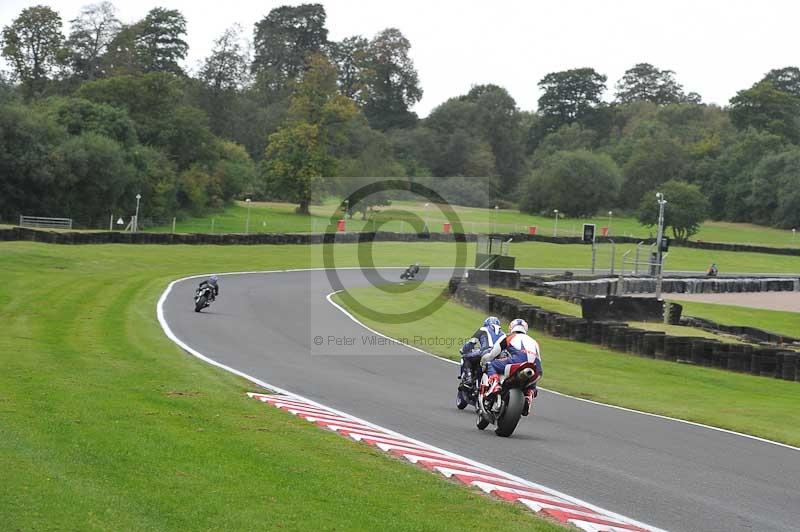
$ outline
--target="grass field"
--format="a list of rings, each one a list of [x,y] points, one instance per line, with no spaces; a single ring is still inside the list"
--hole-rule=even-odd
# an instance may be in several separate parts
[[[0,270],[4,273],[0,298],[0,468],[0,529],[16,530],[463,530],[465,519],[480,506],[484,523],[498,523],[496,529],[559,530],[518,507],[503,504],[448,482],[245,397],[250,384],[188,356],[164,337],[155,317],[155,301],[171,279],[193,273],[311,266],[310,249],[297,246],[252,247],[136,246],[60,246],[13,242],[0,244]],[[354,245],[341,260],[356,264]],[[388,247],[379,262],[398,259]]]
[[[249,232],[317,232],[326,230],[337,207],[337,202],[329,201],[311,207],[312,217],[295,214],[295,205],[269,202],[252,202],[250,209]],[[347,230],[358,231],[380,229],[389,231],[408,232],[421,229],[426,221],[431,231],[441,231],[446,218],[437,206],[422,202],[396,201],[390,206],[382,207],[367,221],[362,221],[359,214],[347,220]],[[456,206],[454,210],[464,231],[473,233],[508,232],[527,232],[529,227],[536,226],[539,234],[554,235],[555,217],[529,215],[513,210],[496,210]],[[692,240],[760,245],[778,247],[800,247],[800,234],[794,238],[791,231],[747,224],[708,221],[702,225],[700,231]],[[229,232],[240,233],[246,232],[248,209],[243,201],[202,218],[188,218],[176,221],[176,232]],[[634,218],[611,216],[610,236],[654,237],[655,229],[643,226]],[[557,234],[561,236],[580,236],[583,223],[594,223],[599,228],[609,226],[609,219],[606,215],[585,219],[559,218]],[[172,231],[172,220],[163,220],[147,230]]]
[[[795,445],[800,445],[800,385],[796,383],[624,355],[592,345],[561,340],[536,333],[543,350],[544,377],[541,384],[547,388],[580,397],[713,425]],[[435,314],[415,323],[405,324],[383,324],[358,315],[367,325],[389,336],[407,338],[433,336],[460,338],[474,330],[485,316],[479,312],[448,301]],[[349,294],[363,304],[382,312],[400,312],[419,308],[421,301],[427,301],[441,292],[441,285],[426,284],[416,290],[400,293],[369,288],[355,289]],[[419,346],[442,356],[457,359],[458,355],[452,350]],[[339,294],[337,301],[346,305],[345,299]]]
[[[534,305],[546,310],[570,316],[582,317],[582,311],[580,305],[544,296],[539,296],[526,292],[507,289],[483,287],[487,292],[515,298],[527,304]],[[693,327],[647,322],[632,321],[627,323],[632,327],[645,330],[663,332],[669,335],[677,336],[715,339],[725,343],[742,343],[731,335],[717,334]]]

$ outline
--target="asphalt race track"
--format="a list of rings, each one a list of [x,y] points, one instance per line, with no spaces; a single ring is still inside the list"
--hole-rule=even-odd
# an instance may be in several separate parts
[[[374,423],[560,491],[615,512],[672,531],[786,531],[800,528],[800,451],[702,427],[602,406],[545,392],[540,393],[535,416],[522,420],[512,438],[498,438],[491,429],[477,431],[473,410],[458,411],[454,405],[458,366],[397,344],[371,345],[382,341],[325,300],[332,289],[325,271],[271,273],[221,276],[221,298],[201,314],[193,312],[192,297],[198,280],[177,282],[164,305],[164,317],[177,338],[212,359],[270,383]],[[369,283],[359,270],[338,270],[344,286],[354,287]],[[542,344],[545,374],[542,385],[546,387],[548,357],[557,357]],[[399,279],[399,269],[377,271],[391,281]],[[431,271],[428,278],[446,279],[447,271]],[[322,337],[322,345],[316,346],[314,337]]]

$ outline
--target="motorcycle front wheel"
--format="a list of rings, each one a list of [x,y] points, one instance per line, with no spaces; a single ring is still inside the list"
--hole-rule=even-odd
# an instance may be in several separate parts
[[[469,400],[465,392],[459,389],[457,395],[456,405],[459,410],[463,410],[469,404]]]
[[[199,312],[206,306],[207,300],[207,296],[203,295],[196,301],[195,308],[195,312]]]

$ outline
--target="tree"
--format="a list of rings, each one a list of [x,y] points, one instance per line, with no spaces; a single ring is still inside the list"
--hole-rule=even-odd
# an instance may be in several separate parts
[[[82,8],[79,16],[70,21],[72,28],[67,44],[70,54],[70,64],[75,75],[82,80],[92,80],[103,75],[101,59],[114,39],[122,28],[122,23],[116,18],[116,9],[108,0],[97,4],[88,5]]]
[[[288,91],[293,83],[306,68],[308,58],[321,51],[327,42],[326,15],[324,7],[320,4],[302,4],[298,6],[283,6],[271,10],[268,15],[255,25],[254,42],[254,58],[250,69],[257,78],[260,89],[271,99]]]
[[[144,68],[141,62],[138,47],[141,32],[142,22],[140,21],[131,25],[122,25],[106,49],[100,60],[99,70],[104,73],[105,77],[110,77],[140,74],[144,72]]]
[[[408,127],[416,123],[416,115],[408,109],[422,98],[423,91],[419,85],[418,75],[409,54],[411,45],[407,38],[396,28],[388,28],[376,35],[369,43],[367,64],[368,70],[367,95],[363,109],[371,127],[384,131],[396,127]]]
[[[594,112],[597,107],[601,105],[601,97],[606,88],[605,84],[607,77],[598,73],[593,68],[580,68],[547,74],[538,84],[543,93],[538,102],[539,112],[543,118],[542,125],[544,131],[551,132],[566,124],[582,120]]]
[[[688,166],[685,149],[662,129],[655,126],[652,132],[634,141],[632,152],[623,165],[623,182],[621,199],[624,206],[636,207],[646,192],[665,182],[676,179],[683,179],[686,175]]]
[[[324,177],[333,175],[335,168],[335,160],[331,157],[325,144],[319,126],[305,122],[298,122],[282,128],[270,135],[262,168],[262,176],[273,183],[273,187],[285,195],[285,199],[299,204],[297,211],[303,214],[310,214],[309,207],[315,193],[321,192]]]
[[[338,71],[338,79],[339,89],[342,94],[362,105],[366,102],[368,91],[369,67],[367,63],[369,41],[361,36],[351,36],[339,42],[330,43],[330,56]]]
[[[53,157],[57,165],[58,178],[56,187],[60,191],[59,200],[63,214],[76,219],[89,226],[106,221],[109,211],[122,208],[121,202],[134,177],[135,170],[126,160],[123,148],[113,140],[95,133],[88,132],[77,136],[70,137],[54,151]]]
[[[28,96],[39,94],[44,90],[46,83],[57,64],[64,38],[61,31],[62,21],[58,13],[46,6],[36,6],[23,10],[10,26],[3,27],[2,36],[2,55],[10,62],[17,79],[21,81]]]
[[[670,70],[661,70],[648,63],[640,63],[627,70],[617,84],[616,101],[623,104],[635,101],[648,101],[660,105],[684,101],[685,97],[681,86],[674,78],[674,72]]]
[[[525,133],[522,126],[521,115],[515,101],[504,88],[492,84],[474,86],[464,98],[475,103],[474,126],[491,147],[497,173],[500,177],[503,190],[510,191],[515,189],[521,176],[527,173],[525,155]]]
[[[749,129],[739,133],[727,141],[720,154],[714,161],[716,166],[701,187],[711,203],[711,214],[714,218],[736,221],[751,221],[750,199],[754,170],[757,164],[767,156],[786,150],[786,139],[780,136],[753,129]]]
[[[709,202],[698,186],[679,180],[670,180],[642,197],[639,208],[638,219],[642,224],[651,227],[657,225],[659,208],[655,196],[656,192],[662,192],[667,202],[664,212],[664,228],[672,228],[673,236],[678,240],[685,241],[698,232],[703,221],[707,218],[709,207]]]
[[[57,195],[52,192],[56,189],[57,174],[50,154],[66,137],[64,130],[45,114],[20,104],[0,105],[0,217],[6,220],[14,219],[21,214],[44,213],[57,213],[50,208],[57,207]]]
[[[788,140],[795,143],[800,141],[800,125],[797,120],[800,115],[800,97],[776,88],[772,81],[766,80],[758,83],[749,89],[740,91],[730,101],[730,115],[732,123],[741,131],[750,127],[782,136]]]
[[[794,147],[780,153],[769,155],[759,161],[753,171],[753,178],[751,182],[751,189],[748,200],[750,218],[754,223],[790,228],[800,226],[800,204],[797,200],[800,196],[800,148]]]
[[[138,143],[135,124],[130,118],[125,110],[104,104],[96,103],[80,98],[53,98],[46,102],[48,114],[71,135],[79,135],[90,132],[96,133],[114,140],[124,146],[129,147]]]
[[[188,51],[188,45],[184,39],[186,32],[186,19],[179,11],[160,8],[151,9],[145,18],[140,24],[140,29],[136,46],[137,56],[145,72],[162,72],[183,75],[183,71],[178,62],[184,60]]]
[[[774,69],[766,74],[762,81],[768,81],[772,83],[775,89],[784,92],[800,98],[800,70],[796,67],[785,67],[780,69]]]
[[[298,213],[310,214],[309,207],[314,194],[322,194],[323,178],[333,176],[337,167],[336,155],[347,141],[348,124],[360,117],[354,102],[338,93],[336,82],[336,70],[324,54],[316,54],[309,59],[308,69],[304,72],[292,98],[287,118],[287,124],[269,137],[262,169],[262,176],[267,183],[265,188],[280,191],[288,199],[299,204]]]
[[[620,178],[619,168],[609,156],[596,154],[583,150],[566,152],[558,152],[547,158],[528,181],[524,190],[520,207],[523,211],[536,213],[555,208],[569,216],[580,217],[593,215],[600,209],[613,205],[619,192]]]
[[[249,59],[248,54],[243,43],[241,27],[237,25],[228,29],[215,41],[210,55],[205,60],[198,77],[211,92],[216,95],[226,92],[240,90],[248,84],[248,67]]]

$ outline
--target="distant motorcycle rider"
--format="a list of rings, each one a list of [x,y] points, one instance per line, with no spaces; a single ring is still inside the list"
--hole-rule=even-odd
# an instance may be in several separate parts
[[[515,319],[509,324],[509,334],[495,344],[490,352],[483,356],[481,362],[486,369],[487,380],[482,387],[481,396],[486,397],[497,393],[500,389],[500,377],[504,372],[507,365],[528,362],[534,363],[539,378],[542,374],[541,354],[538,342],[528,335],[528,323],[522,319]],[[527,417],[532,407],[533,399],[537,396],[536,383],[534,383],[525,390],[525,403],[522,414]],[[500,354],[505,351],[509,356],[498,358]]]
[[[198,292],[207,286],[212,287],[211,296],[213,302],[219,294],[219,290],[218,275],[211,275],[207,280],[203,280],[198,287]]]
[[[460,376],[465,382],[471,382],[479,377],[479,374],[474,374],[471,361],[477,359],[486,354],[501,340],[506,337],[501,327],[500,320],[494,316],[489,316],[484,320],[483,325],[473,333],[472,338],[463,345],[460,351],[462,357],[461,372]]]

